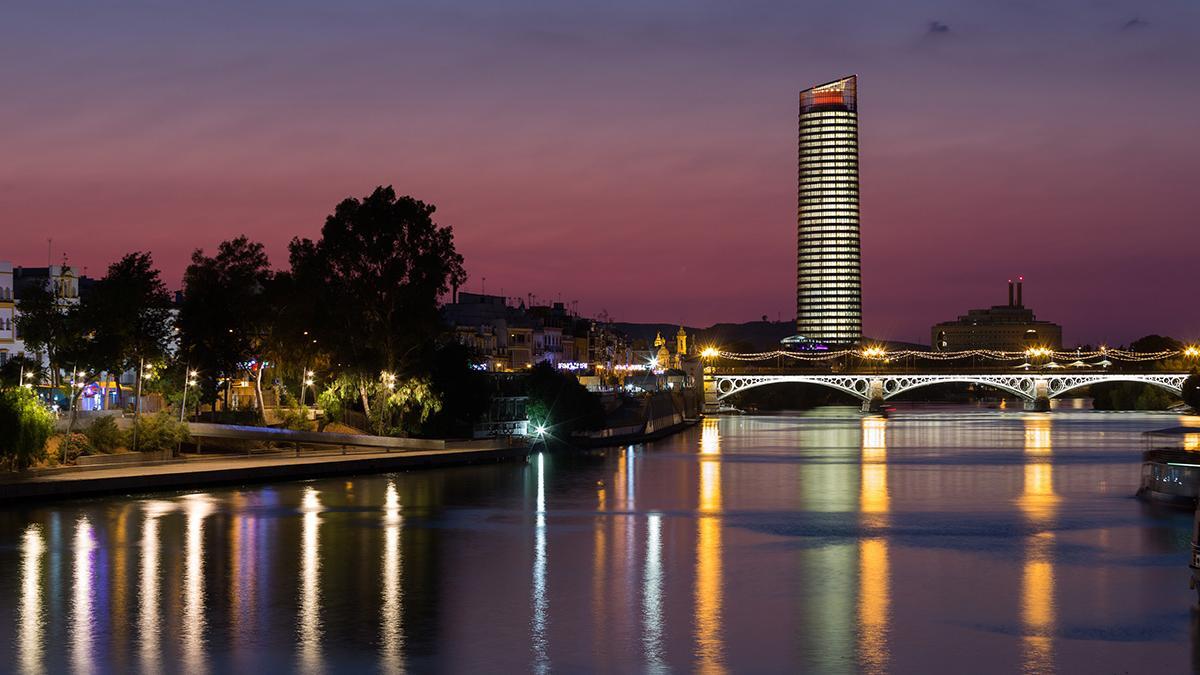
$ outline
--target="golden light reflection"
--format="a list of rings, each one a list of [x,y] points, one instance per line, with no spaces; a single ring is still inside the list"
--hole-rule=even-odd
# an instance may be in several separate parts
[[[1030,521],[1036,524],[1043,524],[1052,519],[1056,512],[1059,498],[1054,492],[1051,435],[1051,419],[1047,416],[1025,417],[1025,458],[1023,491],[1018,501],[1020,507]]]
[[[143,673],[159,673],[162,667],[161,660],[159,616],[160,535],[159,530],[159,517],[172,509],[167,502],[153,501],[145,505],[141,536],[139,562],[139,618],[138,641]]]
[[[1055,535],[1051,532],[1043,532],[1032,536],[1028,544],[1022,577],[1021,610],[1023,626],[1023,658],[1026,672],[1044,673],[1053,671],[1053,649],[1052,638],[1056,621],[1054,597],[1054,569],[1051,552]]]
[[[94,668],[91,654],[94,620],[92,613],[93,575],[93,551],[95,547],[91,525],[86,516],[81,516],[75,523],[73,583],[74,591],[71,616],[71,657],[76,672],[91,672]]]
[[[886,670],[888,659],[888,641],[890,626],[890,566],[888,541],[883,537],[868,537],[859,541],[859,572],[858,615],[860,659],[868,672],[881,672]],[[879,527],[885,524],[890,505],[887,480],[886,417],[863,417],[862,422],[862,435],[860,505],[863,523],[867,527]]]
[[[715,418],[704,418],[701,434],[699,492],[699,510],[697,539],[695,601],[695,655],[697,662],[697,670],[703,673],[722,673],[726,671],[722,633],[722,606],[723,602],[722,573],[722,535],[720,513],[722,507],[719,420]]]
[[[607,494],[602,482],[597,487],[597,516],[594,520],[593,531],[593,562],[592,595],[593,609],[592,613],[594,634],[593,643],[593,653],[597,658],[602,652],[602,648],[606,643],[606,628],[609,622],[606,599],[607,593],[607,579],[608,535]]]
[[[404,654],[402,570],[403,564],[400,548],[401,529],[403,521],[400,511],[399,495],[394,481],[389,480],[386,490],[384,510],[384,546],[382,562],[381,648],[381,671],[388,673],[401,673],[405,671]]]
[[[1055,584],[1053,558],[1054,532],[1041,529],[1027,539],[1021,586],[1021,614],[1023,626],[1023,657],[1026,672],[1051,672],[1053,668],[1053,636],[1056,620],[1054,593]],[[1059,498],[1054,492],[1052,459],[1051,418],[1039,415],[1025,418],[1025,456],[1024,489],[1019,503],[1029,523],[1036,528],[1042,528],[1055,517]]]
[[[1200,451],[1200,433],[1188,433],[1184,435],[1183,444],[1183,449],[1190,451]]]
[[[301,507],[303,513],[300,588],[300,601],[298,635],[299,667],[302,672],[320,672],[322,668],[321,660],[320,573],[319,529],[321,524],[320,515],[322,508],[318,491],[309,485],[305,490]]]
[[[888,637],[890,630],[890,569],[888,543],[884,538],[868,538],[859,543],[859,599],[858,616],[860,636],[859,652],[867,672],[883,672],[888,664]]]
[[[23,533],[21,547],[21,594],[17,627],[18,633],[18,661],[21,672],[34,674],[44,672],[43,651],[44,618],[42,608],[42,586],[41,581],[42,559],[45,549],[43,534],[39,525],[30,524]]]
[[[865,514],[882,514],[889,510],[889,498],[887,480],[886,418],[878,417],[863,417],[862,423],[861,483],[860,488],[860,511]]]
[[[201,673],[207,670],[204,641],[207,619],[205,604],[204,579],[205,552],[204,545],[204,521],[212,509],[211,499],[206,494],[188,495],[184,508],[186,516],[186,535],[185,552],[186,560],[183,583],[185,592],[181,633],[185,669],[190,673]]]

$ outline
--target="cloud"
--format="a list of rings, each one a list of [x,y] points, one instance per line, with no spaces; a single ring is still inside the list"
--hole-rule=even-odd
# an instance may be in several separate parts
[[[930,34],[946,34],[950,32],[950,27],[946,24],[937,20],[932,20],[928,22],[927,31]]]
[[[1148,22],[1138,17],[1134,17],[1126,22],[1122,27],[1122,30],[1134,30],[1143,28],[1149,25]]]

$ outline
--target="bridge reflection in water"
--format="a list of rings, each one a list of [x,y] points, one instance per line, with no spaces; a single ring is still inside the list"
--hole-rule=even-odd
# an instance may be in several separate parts
[[[1018,504],[1025,516],[1030,533],[1026,539],[1021,586],[1021,613],[1023,628],[1023,651],[1025,672],[1053,672],[1053,643],[1056,624],[1054,593],[1055,582],[1054,557],[1055,533],[1051,528],[1057,512],[1059,498],[1054,490],[1052,457],[1051,420],[1046,415],[1024,418],[1025,456],[1024,485]]]
[[[885,672],[888,664],[888,642],[890,618],[890,575],[888,539],[883,535],[873,536],[873,532],[886,528],[890,501],[887,478],[887,419],[882,417],[863,417],[862,422],[862,436],[860,518],[864,533],[859,542],[859,603],[858,618],[860,663],[870,672]]]
[[[722,637],[723,582],[722,577],[722,524],[720,518],[722,506],[721,479],[721,443],[718,418],[706,418],[702,423],[699,464],[699,483],[695,579],[695,656],[698,671],[705,673],[725,673]]]

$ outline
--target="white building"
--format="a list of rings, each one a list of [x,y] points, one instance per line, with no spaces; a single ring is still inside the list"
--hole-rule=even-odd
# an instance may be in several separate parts
[[[0,261],[0,366],[6,364],[9,359],[23,352],[23,345],[17,340],[15,320],[16,316],[15,300],[13,280],[13,268],[11,262]]]

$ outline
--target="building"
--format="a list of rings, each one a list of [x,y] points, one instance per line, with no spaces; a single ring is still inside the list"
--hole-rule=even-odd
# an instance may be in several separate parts
[[[66,264],[43,267],[14,267],[11,262],[0,261],[0,366],[18,355],[35,356],[28,352],[17,327],[18,303],[26,289],[36,286],[44,286],[52,289],[59,302],[63,305],[79,304],[80,296],[91,290],[94,280],[84,276],[77,276],[72,268]]]
[[[1015,284],[1010,280],[1008,286],[1008,304],[993,306],[987,309],[972,309],[954,321],[939,323],[931,328],[931,340],[934,351],[957,351],[979,349],[1017,352],[1033,347],[1046,347],[1060,350],[1062,343],[1062,328],[1056,323],[1037,320],[1033,311],[1023,306],[1023,276]]]
[[[797,332],[808,339],[828,345],[846,345],[860,342],[862,336],[861,303],[857,91],[856,76],[851,76],[801,91],[799,97],[797,256]]]
[[[0,366],[5,365],[9,359],[23,352],[23,346],[18,346],[15,321],[16,313],[13,280],[13,268],[11,262],[0,261]]]
[[[565,305],[559,301],[548,306],[526,307],[522,301],[512,305],[505,296],[460,292],[442,310],[442,317],[454,330],[456,338],[473,349],[486,369],[493,371],[518,371],[541,362],[563,367],[587,361],[592,323],[568,312]]]

